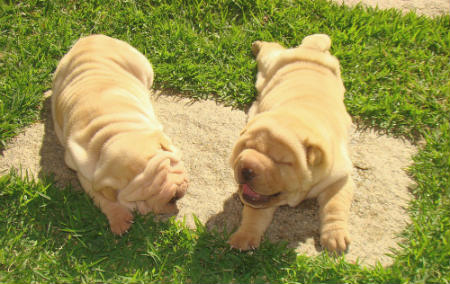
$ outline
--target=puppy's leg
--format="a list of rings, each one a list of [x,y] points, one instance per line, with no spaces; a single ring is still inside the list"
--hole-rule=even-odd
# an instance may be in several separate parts
[[[260,244],[261,238],[268,227],[272,221],[273,215],[277,207],[273,207],[262,209],[256,209],[246,205],[244,205],[242,219],[241,224],[238,230],[233,234],[231,236],[228,242],[232,248],[243,250],[256,249]]]
[[[81,184],[84,189],[91,197],[95,203],[101,210],[106,216],[109,222],[110,226],[112,232],[117,235],[121,235],[127,231],[130,227],[132,223],[133,219],[133,215],[128,208],[118,202],[116,197],[111,196],[111,193],[116,191],[112,189],[109,191],[105,189],[104,192],[93,192],[91,184],[82,174],[78,173],[78,177]],[[110,194],[104,194],[108,191]]]
[[[344,252],[349,248],[350,240],[348,229],[348,220],[354,187],[352,179],[348,177],[332,185],[318,196],[318,201],[320,208],[321,233],[320,242],[323,247],[330,251],[339,253]]]
[[[273,75],[270,70],[272,70],[271,66],[273,66],[274,62],[277,62],[278,56],[286,49],[278,43],[273,42],[255,41],[251,45],[252,52],[256,58],[258,65],[258,69],[256,81],[255,86],[259,94],[260,94]],[[250,112],[249,119],[256,113],[256,108]]]
[[[252,44],[251,49],[254,56],[267,56],[267,54],[271,53],[271,52],[284,50],[285,48],[278,43],[274,42],[256,41],[255,40]]]
[[[105,214],[108,219],[110,226],[112,232],[117,235],[121,235],[127,231],[130,227],[133,221],[133,215],[130,210],[118,202],[112,202],[105,198],[100,194],[95,193],[93,197],[94,200],[98,205],[103,213]]]

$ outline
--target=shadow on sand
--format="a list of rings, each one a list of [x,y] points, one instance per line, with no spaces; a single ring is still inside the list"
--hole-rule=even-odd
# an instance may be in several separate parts
[[[40,155],[40,165],[41,169],[39,173],[39,177],[45,177],[52,176],[57,186],[63,188],[70,185],[75,189],[81,190],[81,186],[77,178],[76,173],[67,167],[64,161],[64,148],[60,143],[55,133],[51,112],[51,98],[47,92],[43,103],[43,107],[41,113],[41,119],[44,124],[44,135],[42,145],[39,153]]]
[[[312,245],[316,251],[321,251],[319,239],[319,226],[318,205],[315,200],[306,200],[299,205],[293,208],[287,206],[283,206],[277,209],[272,222],[265,234],[263,238],[273,242],[286,241],[289,248],[298,248],[300,243],[313,242]],[[238,228],[243,206],[236,192],[224,202],[223,210],[217,214],[210,217],[206,223],[206,227],[210,230],[216,230],[220,232],[225,231],[229,233],[234,231]],[[311,249],[311,244],[303,251],[306,252]],[[302,247],[300,244],[300,252],[303,252]]]

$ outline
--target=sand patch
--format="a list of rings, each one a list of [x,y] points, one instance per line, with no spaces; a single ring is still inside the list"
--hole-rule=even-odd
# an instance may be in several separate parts
[[[350,6],[354,6],[361,2],[365,6],[377,7],[380,9],[384,9],[395,8],[405,13],[412,10],[420,15],[424,15],[433,17],[450,13],[450,1],[446,0],[384,0],[331,0],[339,4],[344,4]]]
[[[187,224],[194,227],[193,213],[209,228],[220,230],[224,228],[229,232],[238,227],[242,206],[235,193],[236,188],[231,169],[228,165],[229,154],[245,123],[246,117],[244,112],[219,105],[212,101],[195,101],[175,96],[161,95],[156,98],[154,104],[157,114],[164,126],[167,133],[181,150],[190,179],[190,185],[187,195],[177,203],[180,209],[177,219],[186,218]],[[356,166],[352,174],[357,187],[351,209],[350,230],[353,240],[347,259],[353,262],[358,257],[363,264],[373,264],[378,260],[384,265],[389,265],[393,260],[385,255],[392,248],[397,248],[398,235],[405,227],[409,220],[406,208],[411,197],[408,189],[413,183],[404,170],[412,163],[411,156],[417,151],[410,143],[390,137],[378,135],[372,131],[359,131],[355,130],[352,134],[350,146],[352,159]],[[59,145],[53,129],[48,98],[44,105],[42,121],[27,128],[12,141],[0,158],[0,171],[6,172],[12,167],[26,169],[32,177],[53,174],[58,185],[62,187],[70,183],[76,188],[80,188],[76,175],[64,165],[63,148]],[[320,253],[318,208],[315,200],[307,200],[295,208],[283,207],[277,211],[273,222],[264,237],[272,241],[286,240],[297,252],[312,256]]]

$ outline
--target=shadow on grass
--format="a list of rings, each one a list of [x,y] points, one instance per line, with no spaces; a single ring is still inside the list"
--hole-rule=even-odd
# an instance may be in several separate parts
[[[178,281],[189,279],[194,282],[213,283],[234,281],[273,280],[279,279],[287,273],[285,269],[295,262],[295,253],[281,245],[263,243],[261,249],[253,253],[240,253],[229,250],[225,240],[227,236],[207,231],[201,224],[195,232],[173,219],[163,222],[155,222],[152,215],[144,217],[136,216],[135,223],[127,234],[121,237],[114,236],[109,232],[107,219],[84,193],[67,188],[62,190],[52,185],[50,181],[45,181],[34,184],[23,180],[12,174],[0,178],[1,216],[0,228],[1,236],[1,243],[10,243],[2,249],[8,262],[1,265],[13,269],[7,280],[64,281],[108,282],[113,280],[125,282],[140,280],[147,281]],[[20,258],[27,258],[26,262],[19,264]]]
[[[157,221],[152,215],[142,216],[136,215],[134,223],[129,232],[121,237],[114,236],[109,230],[107,219],[82,190],[75,173],[66,166],[64,160],[64,149],[60,144],[56,136],[51,115],[51,98],[47,95],[43,103],[41,119],[44,124],[44,138],[40,151],[41,181],[34,183],[21,179],[13,173],[2,178],[0,182],[1,212],[0,242],[11,244],[3,250],[10,262],[0,265],[0,270],[13,270],[5,280],[12,281],[97,282],[105,282],[118,281],[122,283],[139,281],[150,282],[179,282],[188,279],[195,283],[244,282],[275,280],[280,279],[287,273],[285,268],[295,261],[295,253],[281,245],[263,243],[261,249],[253,253],[242,253],[231,251],[226,243],[227,234],[208,230],[199,223],[196,232],[173,220]]]
[[[37,270],[32,267],[19,268],[14,279],[24,279],[24,270],[28,280],[40,280],[102,282],[121,279],[125,282],[142,280],[147,281],[172,281],[188,279],[195,283],[244,282],[258,282],[277,281],[287,275],[286,268],[295,262],[295,252],[284,245],[264,242],[257,251],[242,253],[230,250],[226,241],[231,230],[216,230],[220,227],[237,228],[242,206],[237,196],[232,196],[225,202],[223,211],[211,218],[205,226],[198,222],[196,232],[171,219],[167,221],[158,221],[152,215],[135,217],[135,222],[128,233],[122,237],[112,236],[106,218],[82,190],[75,173],[66,166],[64,160],[64,149],[60,144],[56,136],[51,115],[51,100],[47,93],[40,118],[44,124],[44,137],[40,153],[40,161],[41,171],[39,175],[44,182],[32,185],[12,175],[9,182],[11,191],[6,196],[8,200],[5,204],[12,203],[14,207],[5,209],[17,212],[1,231],[10,232],[26,231],[26,240],[38,244],[32,248],[36,252],[26,258],[39,258],[40,252],[51,256],[51,261]],[[283,240],[285,236],[294,236],[292,240],[288,238],[293,247],[299,243],[314,235],[315,226],[306,225],[310,230],[296,226],[304,235],[300,237],[292,233],[291,228],[283,229],[286,225],[285,216],[278,216],[271,229],[275,231],[274,235],[279,236],[278,232],[285,230],[284,236],[267,239],[271,241]],[[276,214],[290,214],[305,211],[303,207],[298,209],[280,208]],[[35,192],[35,198],[23,205],[22,201],[27,192]],[[12,223],[20,223],[22,227],[12,228]],[[317,220],[303,217],[313,223],[319,224]],[[299,222],[291,218],[286,218],[292,222]],[[6,233],[5,238],[14,236]]]

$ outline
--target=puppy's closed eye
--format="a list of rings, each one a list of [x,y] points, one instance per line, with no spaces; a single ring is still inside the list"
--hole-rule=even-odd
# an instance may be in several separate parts
[[[294,162],[292,161],[282,161],[284,160],[278,161],[274,160],[275,163],[280,165],[289,166],[293,166],[294,164]]]

